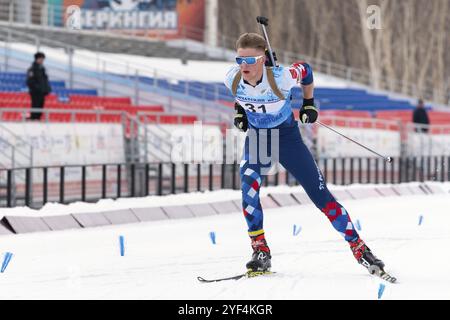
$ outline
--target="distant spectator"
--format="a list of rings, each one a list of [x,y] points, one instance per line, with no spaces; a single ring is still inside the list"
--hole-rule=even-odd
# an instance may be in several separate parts
[[[43,109],[45,101],[45,96],[51,92],[51,87],[49,83],[45,68],[43,64],[45,57],[44,53],[38,51],[34,56],[35,60],[31,66],[27,71],[27,84],[31,98],[31,107],[36,108]],[[35,112],[32,111],[29,120],[38,120],[41,118],[42,112],[39,111]]]
[[[424,103],[422,99],[419,99],[416,108],[413,113],[413,122],[414,124],[418,124],[416,127],[416,132],[428,132],[428,127],[422,126],[425,125],[429,125],[429,120],[426,109],[425,108]]]

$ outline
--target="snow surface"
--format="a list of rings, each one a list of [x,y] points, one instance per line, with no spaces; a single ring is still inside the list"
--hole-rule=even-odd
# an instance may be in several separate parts
[[[243,272],[251,253],[245,220],[240,213],[179,220],[172,220],[66,231],[0,236],[0,253],[12,252],[14,256],[5,272],[0,274],[0,299],[244,299],[378,299],[378,288],[382,281],[369,275],[365,269],[356,263],[346,243],[332,227],[326,217],[312,205],[297,206],[265,210],[265,226],[266,236],[272,251],[272,268],[277,274],[265,277],[207,284],[199,283],[195,277],[211,278],[229,276]],[[450,183],[440,184],[448,194],[393,197],[341,201],[349,212],[354,222],[358,219],[362,228],[360,235],[398,280],[398,284],[387,284],[381,299],[450,299],[450,258],[448,252],[450,244]],[[36,216],[89,211],[134,207],[214,201],[239,198],[239,191],[223,190],[198,194],[187,194],[136,199],[104,200],[96,204],[48,205],[38,212],[24,208],[0,209],[1,215],[19,213]],[[278,192],[299,191],[298,187],[274,187],[261,190]],[[118,235],[125,236],[125,257],[120,256]],[[298,236],[293,236],[293,223],[303,228]],[[217,244],[213,245],[208,237],[211,231],[215,231]],[[423,218],[422,226],[417,225],[421,214]]]

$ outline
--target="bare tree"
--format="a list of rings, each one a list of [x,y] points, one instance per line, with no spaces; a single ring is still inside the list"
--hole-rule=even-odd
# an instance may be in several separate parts
[[[364,0],[235,0],[219,0],[219,31],[232,39],[244,32],[260,32],[255,19],[257,15],[266,15],[270,20],[269,34],[272,46],[280,51],[286,50],[305,56],[345,65],[353,70],[353,77],[357,79],[359,74],[369,74],[373,85],[418,96],[423,95],[427,98],[432,98],[431,92],[435,91],[434,98],[445,103],[449,100],[450,82],[450,0]],[[367,29],[368,5],[377,5],[380,9],[382,21],[381,29]]]

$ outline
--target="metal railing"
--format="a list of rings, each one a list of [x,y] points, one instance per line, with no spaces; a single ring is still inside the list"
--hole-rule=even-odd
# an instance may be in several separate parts
[[[0,146],[0,168],[12,168],[28,166],[33,166],[33,146],[4,125],[0,123]],[[0,174],[0,191],[8,189],[12,202],[15,203],[16,199],[16,183],[24,183],[26,177],[22,174],[16,175],[10,178],[9,183],[7,183],[8,179],[7,175],[3,174]]]
[[[54,166],[46,167],[31,167],[7,169],[0,169],[0,174],[6,174],[8,187],[12,184],[12,179],[16,172],[22,171],[26,175],[25,184],[19,187],[19,191],[23,192],[23,205],[35,208],[39,208],[49,201],[63,203],[68,203],[76,201],[85,201],[94,202],[104,198],[136,197],[152,195],[160,195],[228,189],[238,190],[240,186],[239,167],[237,163],[230,164],[204,163],[164,163],[130,163]],[[369,184],[394,184],[417,181],[450,181],[450,156],[446,157],[404,157],[394,159],[392,163],[388,164],[373,158],[334,158],[318,159],[318,165],[327,183],[338,185],[346,185],[354,183]],[[263,186],[292,185],[298,185],[297,181],[284,170],[263,178]],[[6,193],[0,196],[0,206],[13,207],[11,188],[7,188]],[[79,178],[71,181],[65,179],[67,170],[79,169]],[[93,167],[97,167],[100,173],[95,180],[88,180],[87,171]],[[50,180],[49,171],[54,170],[59,173],[58,180]],[[35,172],[40,172],[41,181],[32,183],[31,178]]]
[[[14,108],[2,107],[0,110],[0,119],[9,118],[5,113],[15,113],[14,121],[19,122],[29,122],[28,115],[32,113],[40,113],[42,114],[40,122],[50,123],[55,121],[68,122],[75,122],[84,116],[95,116],[93,117],[89,117],[89,120],[84,119],[83,122],[103,122],[102,118],[109,116],[117,116],[121,123],[124,123],[128,116],[125,111],[112,111],[100,109],[91,109],[87,110],[79,109],[69,109],[39,108]],[[68,115],[62,119],[50,119],[52,115]],[[19,117],[15,117],[18,113]]]

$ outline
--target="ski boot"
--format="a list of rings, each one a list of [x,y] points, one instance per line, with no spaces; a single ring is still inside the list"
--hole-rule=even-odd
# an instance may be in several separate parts
[[[369,273],[379,275],[384,271],[384,263],[373,254],[369,248],[359,237],[358,240],[349,243],[354,256],[359,264],[363,265],[364,267],[368,269]]]
[[[270,271],[271,265],[271,259],[270,250],[264,237],[264,235],[259,235],[259,236],[251,238],[251,243],[253,250],[252,258],[246,265],[248,272],[263,272]]]

